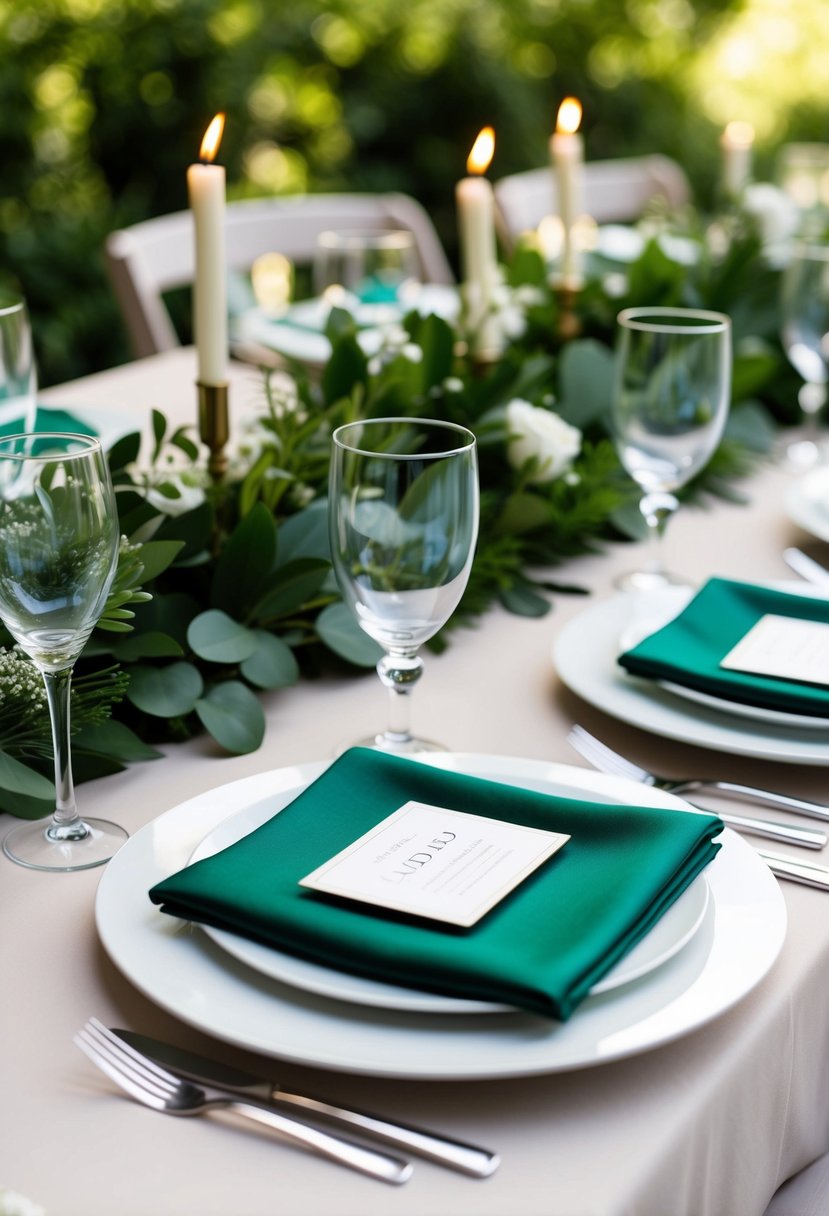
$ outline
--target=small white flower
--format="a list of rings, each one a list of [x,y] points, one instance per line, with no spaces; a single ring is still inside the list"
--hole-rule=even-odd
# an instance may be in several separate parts
[[[742,200],[744,209],[756,222],[761,238],[766,245],[783,244],[793,237],[797,229],[799,221],[799,213],[796,203],[782,190],[770,183],[751,183],[745,189]]]
[[[446,392],[457,393],[462,392],[464,388],[463,381],[457,377],[449,376],[443,382],[443,387]]]
[[[416,364],[421,362],[423,357],[423,352],[421,347],[416,344],[408,341],[401,349],[402,356],[412,363]]]
[[[176,494],[172,496],[152,486],[148,486],[145,492],[146,501],[161,513],[170,516],[178,516],[193,510],[205,501],[205,491],[200,485],[194,484],[181,473],[170,473],[164,480],[165,487],[172,487]]]
[[[529,479],[533,482],[540,483],[551,481],[568,471],[572,462],[580,452],[582,439],[581,432],[568,424],[558,415],[546,409],[535,407],[528,402],[520,399],[515,399],[506,406],[506,419],[510,437],[508,443],[508,458],[513,467],[520,469],[530,458],[536,458],[537,466]]]

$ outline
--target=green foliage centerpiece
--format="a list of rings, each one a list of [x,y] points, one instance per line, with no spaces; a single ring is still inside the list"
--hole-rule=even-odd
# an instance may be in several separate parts
[[[734,495],[733,483],[767,447],[793,385],[776,340],[776,279],[754,227],[744,223],[715,257],[699,237],[696,260],[677,259],[657,230],[644,238],[640,256],[623,267],[595,255],[579,302],[582,337],[564,344],[557,337],[557,301],[540,254],[525,248],[512,261],[493,309],[503,337],[503,358],[483,371],[465,357],[469,337],[437,316],[412,313],[386,332],[381,349],[370,358],[362,351],[354,318],[336,309],[329,318],[330,359],[316,377],[301,367],[263,374],[263,407],[236,442],[225,479],[214,484],[186,427],[171,431],[162,414],[153,414],[154,450],[142,454],[138,434],[121,439],[109,452],[123,537],[118,577],[105,614],[78,664],[73,747],[79,778],[101,775],[159,754],[152,745],[205,730],[229,753],[247,753],[261,744],[266,723],[258,692],[284,688],[329,662],[371,667],[381,654],[341,603],[330,563],[326,498],[331,434],[336,425],[367,416],[431,416],[462,424],[478,437],[481,483],[481,532],[472,575],[453,624],[475,618],[497,601],[512,612],[539,617],[550,610],[550,592],[581,590],[550,579],[549,570],[570,557],[640,533],[636,488],[622,472],[606,426],[612,387],[615,316],[623,306],[660,303],[724,309],[732,314],[735,336],[733,402],[728,432],[712,462],[686,493]],[[22,656],[13,651],[0,660],[0,742],[0,807],[32,818],[50,810],[44,738],[31,735],[35,715],[13,710],[33,696]]]

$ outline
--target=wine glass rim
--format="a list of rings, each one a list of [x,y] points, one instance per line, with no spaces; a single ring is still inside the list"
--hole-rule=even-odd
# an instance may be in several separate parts
[[[399,460],[421,460],[425,457],[423,452],[400,453],[377,451],[344,441],[343,434],[353,428],[381,424],[405,423],[444,430],[466,437],[466,441],[439,451],[428,452],[428,457],[445,457],[473,450],[476,445],[476,438],[473,432],[462,425],[444,420],[403,416],[395,416],[357,420],[341,425],[333,431],[332,440],[337,446],[356,454]]]
[[[730,328],[731,321],[728,315],[717,311],[666,306],[640,306],[623,310],[617,315],[617,321],[622,327],[648,332],[661,332],[683,334],[710,334],[724,332]],[[671,318],[681,318],[686,321],[701,322],[693,325],[679,324],[671,324]]]
[[[24,432],[0,437],[0,459],[22,462],[30,460],[45,461],[58,461],[103,450],[100,440],[92,436],[78,434],[70,432],[39,431],[37,432]],[[3,451],[6,446],[20,440],[46,441],[69,440],[81,445],[81,450],[74,452],[45,452],[37,453],[22,451]]]
[[[26,311],[26,302],[22,297],[18,297],[11,295],[0,296],[0,317],[4,317],[12,314]]]

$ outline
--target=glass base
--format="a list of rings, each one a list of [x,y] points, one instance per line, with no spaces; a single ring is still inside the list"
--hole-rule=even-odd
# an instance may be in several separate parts
[[[668,587],[684,587],[693,585],[690,580],[662,569],[633,571],[620,575],[614,580],[614,586],[620,590],[632,592],[653,591]]]
[[[449,750],[445,745],[410,735],[406,736],[396,735],[390,732],[384,732],[379,734],[342,745],[337,750],[337,756],[352,747],[363,747],[381,751],[387,754],[403,756],[412,755],[419,752],[445,752]]]
[[[3,839],[3,852],[15,863],[34,869],[54,871],[72,871],[96,867],[108,861],[129,836],[122,827],[108,821],[89,818],[67,827],[56,827],[52,820],[27,822],[10,830]],[[65,838],[54,838],[63,834]],[[78,836],[78,829],[84,834]]]

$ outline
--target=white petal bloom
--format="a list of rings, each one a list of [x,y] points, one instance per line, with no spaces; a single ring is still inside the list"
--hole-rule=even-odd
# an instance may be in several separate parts
[[[534,482],[539,483],[551,481],[568,471],[572,462],[580,452],[582,439],[581,432],[553,412],[533,405],[521,399],[515,399],[506,406],[506,418],[509,435],[508,446],[508,458],[513,467],[520,469],[529,458],[535,458],[538,464],[530,478]]]
[[[154,487],[148,487],[145,492],[146,501],[161,513],[170,516],[179,516],[195,509],[205,501],[205,491],[201,486],[190,483],[181,474],[171,473],[163,479],[165,487],[172,487],[176,493],[174,497]]]
[[[749,183],[743,194],[743,206],[756,222],[762,241],[769,246],[786,242],[795,234],[799,221],[799,212],[796,204],[785,192],[771,183]]]

